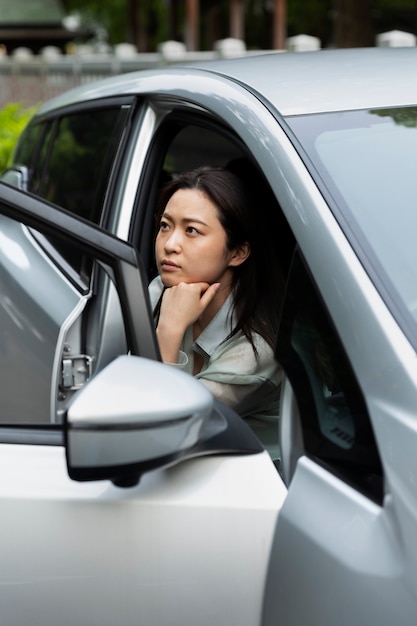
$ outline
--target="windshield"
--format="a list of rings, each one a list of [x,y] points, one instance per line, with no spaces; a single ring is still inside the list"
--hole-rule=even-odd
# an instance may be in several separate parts
[[[417,183],[417,107],[398,108],[348,112],[289,118],[288,122],[309,156],[316,170],[315,177],[339,222],[354,246],[365,267],[392,311],[416,347],[417,341],[417,199],[415,187]]]

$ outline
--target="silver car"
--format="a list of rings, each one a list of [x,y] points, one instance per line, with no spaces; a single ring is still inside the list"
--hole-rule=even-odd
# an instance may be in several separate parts
[[[1,521],[0,612],[2,626],[74,624],[96,625],[204,625],[414,626],[417,613],[417,235],[417,48],[277,53],[127,74],[77,88],[43,105],[20,138],[12,163],[0,184],[0,301],[1,357],[0,492]],[[146,287],[155,273],[153,250],[154,207],[159,188],[166,178],[204,163],[247,168],[260,202],[254,209],[268,236],[264,245],[275,247],[287,282],[275,355],[285,371],[280,403],[280,421],[266,426],[247,422],[213,398],[194,378],[161,363]]]

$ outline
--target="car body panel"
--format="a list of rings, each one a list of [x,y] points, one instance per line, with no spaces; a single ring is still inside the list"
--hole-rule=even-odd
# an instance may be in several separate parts
[[[3,395],[2,412],[2,421],[17,422],[48,422],[56,420],[59,381],[54,374],[60,369],[58,365],[63,353],[65,340],[76,355],[79,351],[79,339],[74,332],[70,340],[67,335],[84,308],[88,297],[77,291],[69,281],[65,279],[41,248],[28,228],[1,215],[0,220],[0,244],[2,255],[0,270],[1,292],[0,325],[3,339],[2,344],[1,377],[3,389],[7,389],[9,393]],[[55,298],[49,300],[53,292]]]
[[[333,624],[338,614],[342,623],[370,624],[377,623],[386,626],[396,623],[406,626],[414,625],[417,603],[413,578],[407,570],[407,556],[404,551],[395,511],[388,497],[382,509],[303,456],[298,463],[285,504],[281,510],[270,561],[270,568],[266,590],[263,624],[277,624],[282,622],[277,616],[285,605],[284,624],[299,624],[307,622],[318,624]],[[280,570],[280,562],[289,563],[284,574]]]
[[[0,503],[2,519],[0,607],[4,626],[29,622],[35,626],[55,623],[58,615],[70,622],[109,625],[119,622],[129,625],[141,623],[176,626],[196,622],[208,626],[226,620],[230,624],[252,625],[260,620],[263,588],[275,519],[286,493],[267,454],[236,457],[210,457],[187,461],[175,467],[146,474],[137,487],[122,490],[106,482],[77,483],[68,479],[63,448],[53,447],[13,445],[0,445]]]

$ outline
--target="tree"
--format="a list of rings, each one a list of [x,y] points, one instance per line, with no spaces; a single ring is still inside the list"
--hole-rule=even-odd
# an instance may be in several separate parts
[[[369,0],[334,0],[334,45],[338,48],[343,48],[367,46],[372,46],[374,43],[374,37],[371,20],[371,8]]]
[[[287,28],[288,36],[293,36],[301,34],[306,34],[319,38],[324,48],[333,44],[333,0],[308,0],[308,3],[304,0],[288,0],[287,13]]]
[[[106,31],[108,35],[109,42],[113,44],[127,41],[128,22],[127,17],[127,0],[64,0],[63,4],[68,13],[78,13],[84,25],[91,26],[101,25]]]
[[[199,7],[198,21],[193,34],[199,48],[210,49],[214,40],[241,33],[249,48],[260,48],[283,47],[282,41],[288,35],[306,34],[318,37],[324,46],[353,47],[374,45],[376,33],[394,29],[406,30],[417,34],[417,0],[198,0],[116,0],[63,0],[67,11],[79,11],[87,21],[101,23],[108,32],[110,44],[128,41],[134,43],[139,51],[153,51],[157,44],[167,39],[187,40],[187,9]],[[244,21],[238,12],[244,10]]]

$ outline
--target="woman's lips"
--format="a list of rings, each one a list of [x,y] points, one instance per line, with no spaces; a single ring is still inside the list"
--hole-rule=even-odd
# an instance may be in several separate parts
[[[160,265],[160,269],[164,271],[174,271],[180,268],[179,266],[172,262],[165,259],[163,259]]]

